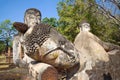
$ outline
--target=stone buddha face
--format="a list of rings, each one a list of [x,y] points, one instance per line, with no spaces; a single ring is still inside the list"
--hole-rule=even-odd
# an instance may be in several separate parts
[[[25,24],[29,25],[27,26],[30,27],[35,26],[35,25],[40,23],[41,21],[41,15],[40,11],[34,8],[29,8],[31,9],[27,9],[25,13],[24,20]]]
[[[81,26],[81,31],[90,31],[90,24],[86,22],[84,23],[82,23]]]

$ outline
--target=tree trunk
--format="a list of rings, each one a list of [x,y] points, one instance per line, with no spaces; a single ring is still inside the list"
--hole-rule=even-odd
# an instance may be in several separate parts
[[[9,45],[7,39],[5,42],[6,44],[5,53],[8,53],[8,49]]]

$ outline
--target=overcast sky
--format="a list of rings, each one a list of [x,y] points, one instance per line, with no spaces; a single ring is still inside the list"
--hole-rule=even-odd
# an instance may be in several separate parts
[[[12,22],[17,21],[23,22],[24,14],[26,9],[31,8],[36,8],[40,10],[42,14],[42,19],[46,17],[51,18],[49,17],[54,17],[58,19],[57,8],[56,10],[57,4],[60,0],[0,0],[0,9],[1,7],[0,12],[0,22],[1,22],[7,19],[11,20]]]

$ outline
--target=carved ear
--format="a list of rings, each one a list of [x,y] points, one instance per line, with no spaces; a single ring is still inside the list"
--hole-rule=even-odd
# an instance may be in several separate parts
[[[13,24],[13,28],[14,26],[16,30],[22,33],[25,33],[28,29],[29,28],[28,25],[20,22],[14,22]]]

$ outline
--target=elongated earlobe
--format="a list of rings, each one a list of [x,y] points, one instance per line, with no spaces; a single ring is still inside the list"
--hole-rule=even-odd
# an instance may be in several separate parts
[[[24,34],[28,29],[29,28],[28,25],[20,22],[14,22],[13,24],[13,28],[14,26],[15,28],[18,32],[20,32]]]

